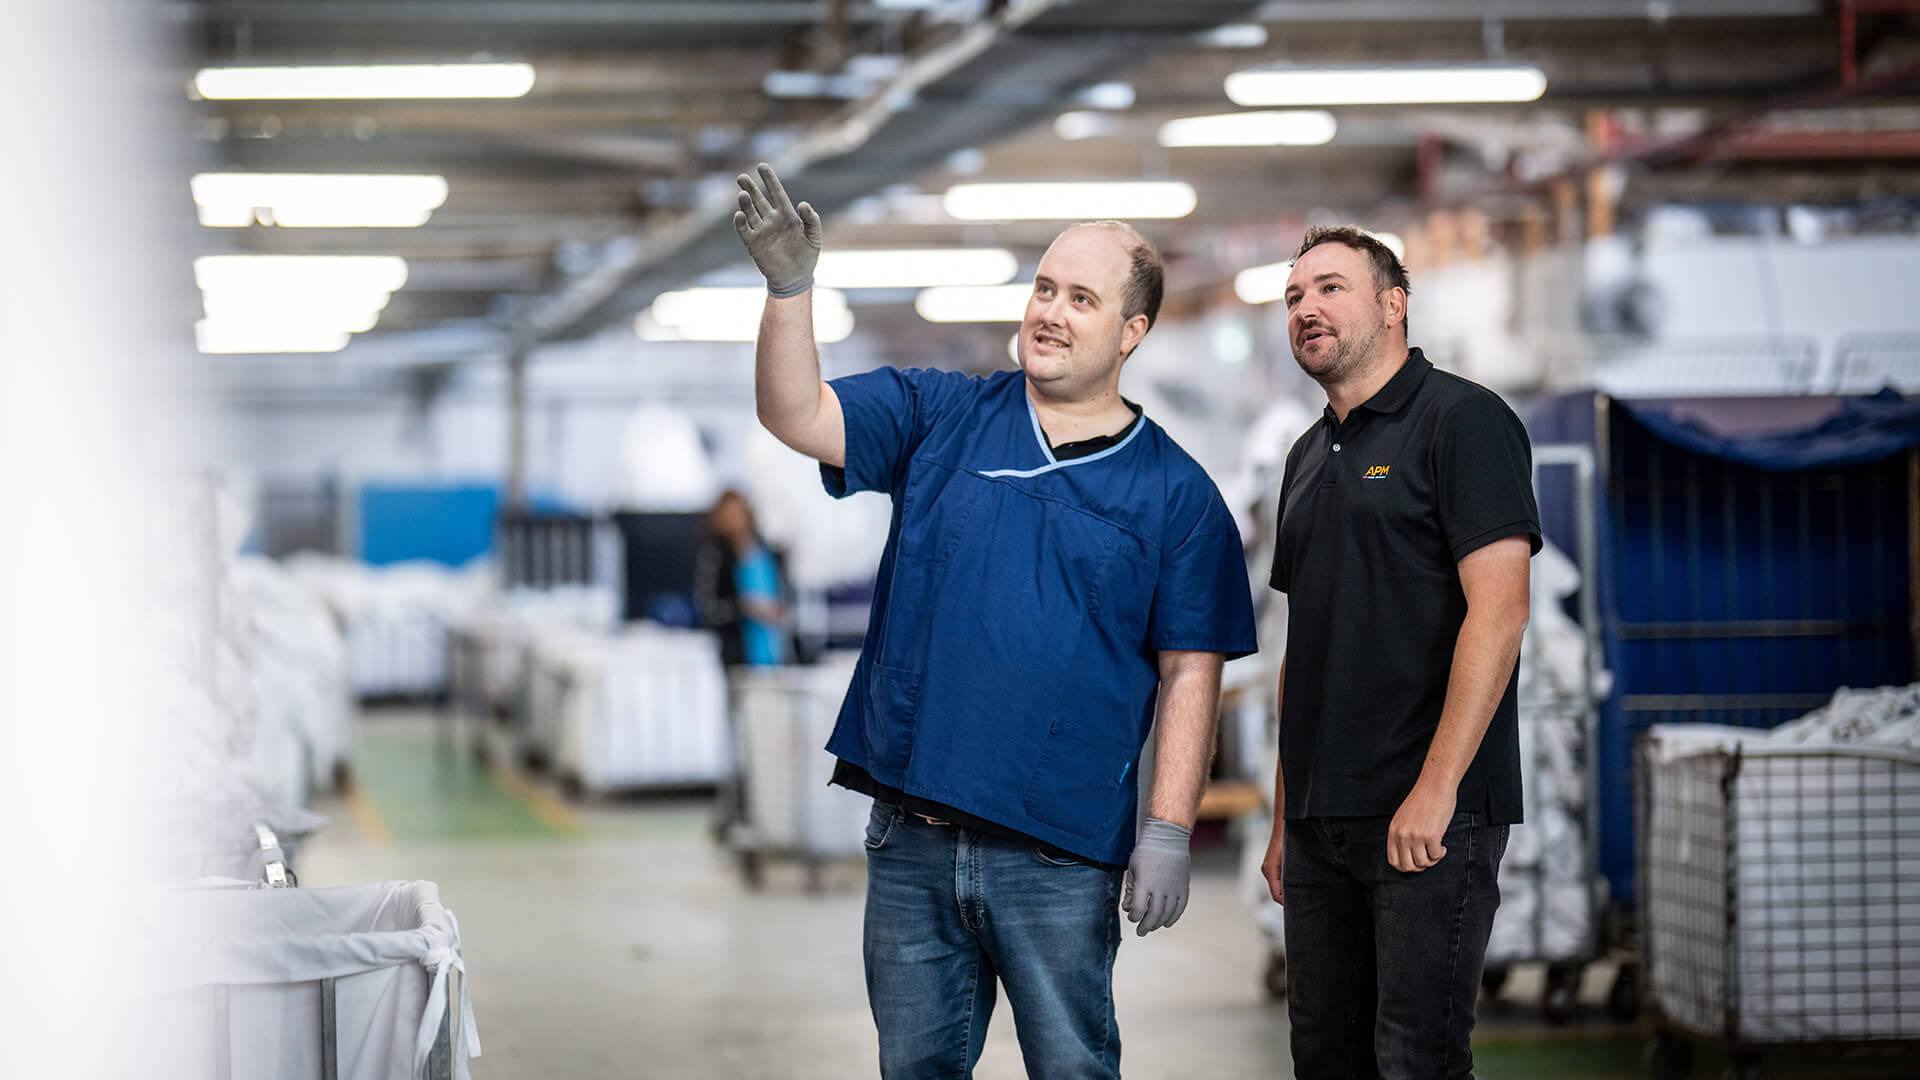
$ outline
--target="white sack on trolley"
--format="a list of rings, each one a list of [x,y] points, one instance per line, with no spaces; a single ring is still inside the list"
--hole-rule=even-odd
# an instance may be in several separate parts
[[[456,1080],[468,1080],[467,1060],[482,1052],[466,988],[457,921],[441,903],[435,883],[398,881],[347,888],[309,889],[184,889],[161,894],[150,907],[162,953],[152,967],[161,994],[187,994],[210,987],[227,987],[229,1074],[249,1080],[309,1080],[319,1072],[320,979],[336,978],[336,1040],[340,1080],[425,1080],[430,1053],[446,1013],[452,972],[462,972],[453,1074]]]

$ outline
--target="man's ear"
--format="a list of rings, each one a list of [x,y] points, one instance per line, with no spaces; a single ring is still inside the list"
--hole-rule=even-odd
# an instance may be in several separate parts
[[[1408,299],[1406,291],[1395,285],[1385,290],[1383,296],[1386,317],[1385,322],[1389,325],[1405,325]]]
[[[1123,357],[1129,356],[1144,337],[1149,327],[1149,323],[1145,314],[1141,313],[1132,317],[1123,325],[1120,346]]]

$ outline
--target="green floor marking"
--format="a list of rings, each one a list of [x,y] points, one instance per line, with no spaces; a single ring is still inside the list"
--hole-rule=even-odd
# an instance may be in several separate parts
[[[504,789],[472,755],[466,743],[445,740],[430,726],[375,717],[362,720],[357,732],[354,773],[363,793],[387,824],[395,844],[558,838],[560,834],[548,826],[523,802]]]

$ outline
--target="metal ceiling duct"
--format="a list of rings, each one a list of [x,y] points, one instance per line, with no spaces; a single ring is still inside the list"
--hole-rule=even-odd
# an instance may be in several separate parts
[[[1194,35],[1249,16],[1261,6],[1259,0],[1022,0],[912,62],[887,88],[839,115],[773,162],[790,189],[825,215],[934,164],[955,150],[983,145],[1051,117],[1087,86],[1118,79],[1148,59],[1186,47]],[[660,292],[743,257],[731,220],[735,205],[732,191],[719,193],[669,226],[642,235],[632,250],[534,306],[514,335],[523,342],[579,337],[633,314]]]

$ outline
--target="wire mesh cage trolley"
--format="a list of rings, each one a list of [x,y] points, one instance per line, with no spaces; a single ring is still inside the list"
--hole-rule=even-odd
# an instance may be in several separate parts
[[[1735,1080],[1766,1077],[1765,1050],[1786,1047],[1915,1049],[1920,1046],[1920,753],[1867,745],[1756,747],[1696,729],[1660,725],[1639,742],[1635,759],[1643,997],[1656,1034],[1649,1061],[1656,1080],[1677,1080],[1690,1074],[1693,1039],[1720,1043],[1733,1055]]]

